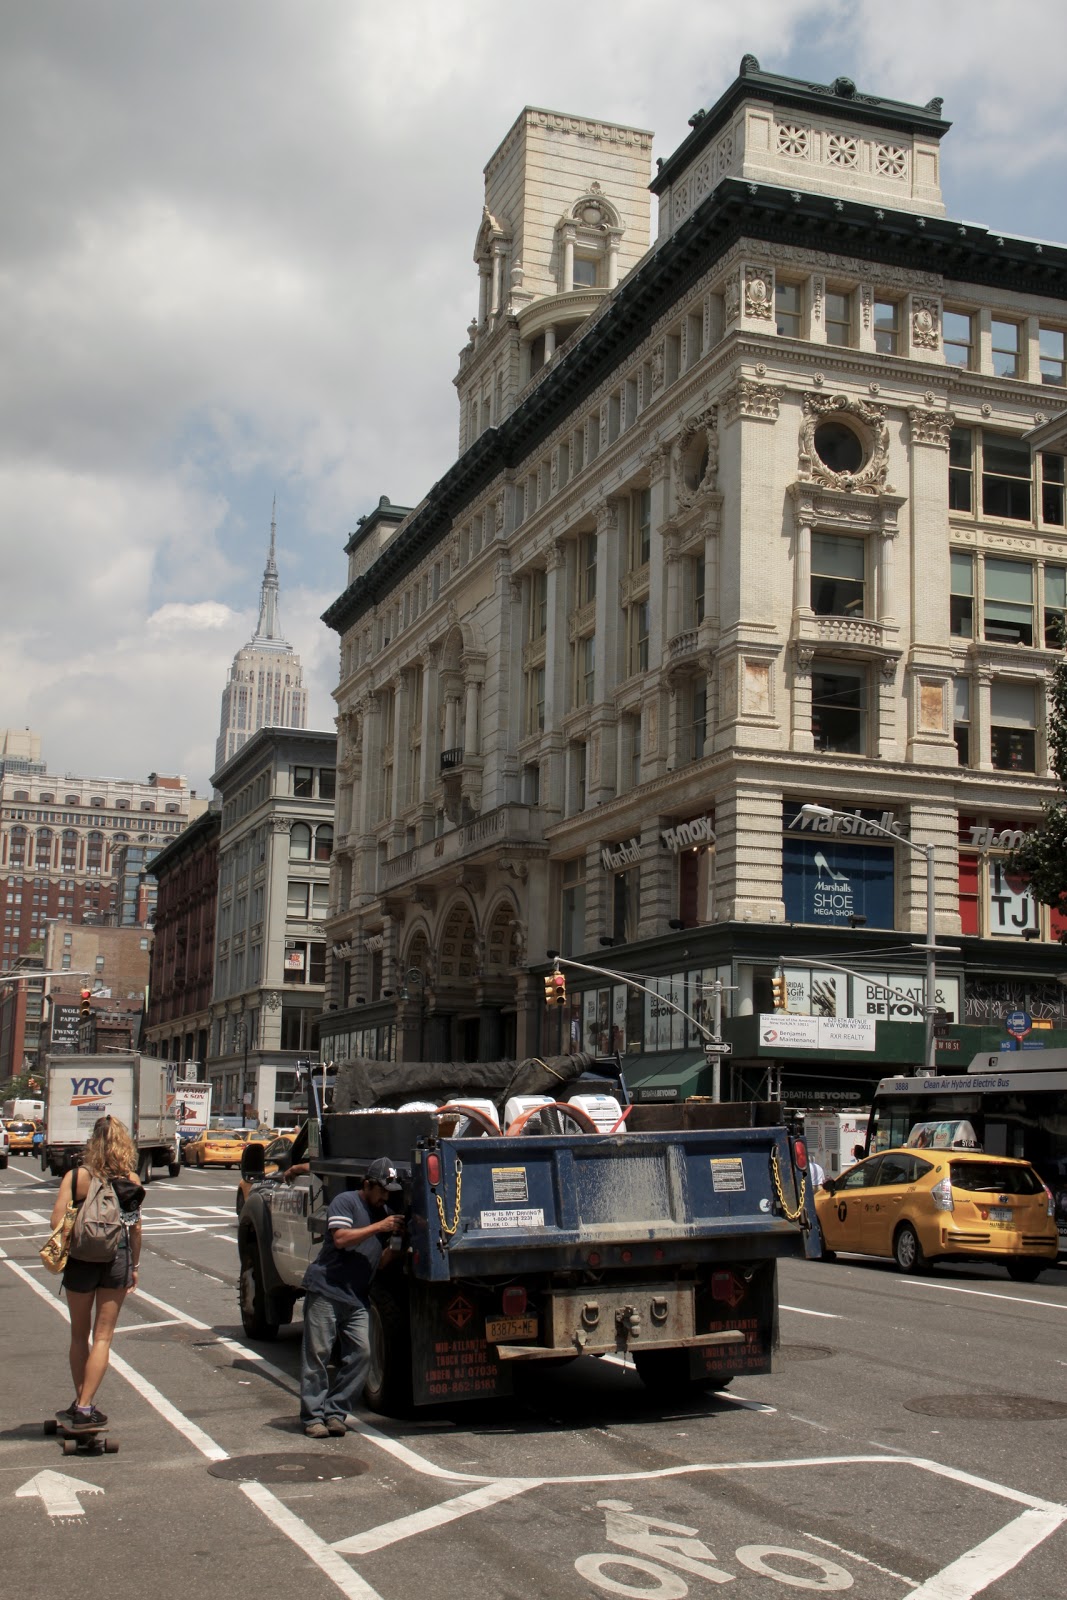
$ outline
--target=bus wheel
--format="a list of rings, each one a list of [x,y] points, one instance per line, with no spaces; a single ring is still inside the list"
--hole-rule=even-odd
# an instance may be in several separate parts
[[[910,1223],[902,1223],[894,1238],[893,1248],[894,1258],[899,1269],[902,1273],[914,1275],[925,1273],[929,1266],[918,1237]]]

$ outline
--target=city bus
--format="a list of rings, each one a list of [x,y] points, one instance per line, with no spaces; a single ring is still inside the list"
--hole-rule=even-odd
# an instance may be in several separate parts
[[[1029,1160],[1053,1194],[1062,1256],[1067,1254],[1067,1049],[1052,1049],[1038,1053],[983,1053],[974,1057],[967,1072],[958,1075],[924,1074],[884,1078],[877,1085],[868,1122],[865,1148],[868,1153],[906,1144],[910,1130],[921,1122],[962,1120],[971,1124],[982,1148],[990,1153]]]

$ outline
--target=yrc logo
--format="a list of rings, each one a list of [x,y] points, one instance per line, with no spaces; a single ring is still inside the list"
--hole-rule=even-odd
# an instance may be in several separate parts
[[[84,1106],[103,1101],[112,1093],[114,1086],[114,1079],[110,1076],[100,1078],[92,1077],[72,1078],[72,1094],[70,1103],[72,1107]]]

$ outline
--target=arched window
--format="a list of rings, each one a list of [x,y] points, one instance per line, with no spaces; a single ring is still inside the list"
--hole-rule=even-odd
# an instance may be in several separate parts
[[[316,830],[314,860],[321,862],[330,861],[333,850],[334,833],[333,824],[319,824]]]
[[[290,858],[307,861],[311,859],[312,834],[309,824],[298,822],[292,825],[290,832]]]
[[[599,184],[594,183],[588,192],[580,197],[557,225],[559,286],[561,292],[567,293],[585,288],[615,288],[618,275],[618,251],[623,232],[618,211],[601,193]]]

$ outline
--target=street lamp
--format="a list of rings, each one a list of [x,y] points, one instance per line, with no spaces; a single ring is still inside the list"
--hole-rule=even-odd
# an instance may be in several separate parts
[[[926,942],[924,947],[926,960],[923,1013],[925,1021],[924,1062],[927,1069],[936,1072],[936,1043],[934,1025],[937,1011],[936,996],[936,955],[937,941],[935,911],[935,844],[931,841],[920,844],[876,822],[865,820],[864,831],[883,834],[893,842],[906,845],[916,853],[926,856]],[[849,814],[814,802],[800,806],[800,815],[827,820]]]

